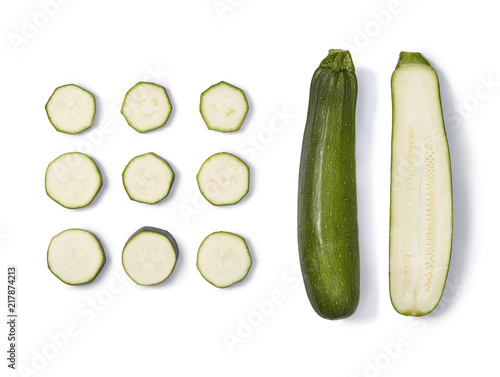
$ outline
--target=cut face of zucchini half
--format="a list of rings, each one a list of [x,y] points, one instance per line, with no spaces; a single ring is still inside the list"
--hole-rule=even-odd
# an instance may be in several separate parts
[[[131,160],[126,167],[122,175],[124,187],[131,200],[149,204],[154,204],[165,198],[168,194],[174,178],[174,174],[168,163],[164,159],[153,153],[147,153],[136,157]]]
[[[230,132],[239,130],[245,118],[248,111],[248,103],[244,92],[239,88],[222,81],[221,82],[209,88],[201,94],[200,105],[200,112],[207,126],[210,130],[214,130],[222,132]]]
[[[170,233],[162,229],[150,227],[143,227],[133,234],[127,242],[123,250],[122,257],[122,261],[124,269],[127,274],[136,284],[145,286],[156,285],[166,280],[170,275],[175,267],[178,255],[178,248],[174,239]]]
[[[198,251],[197,260],[197,267],[202,276],[210,283],[219,288],[226,288],[244,279],[247,275],[252,263],[252,261],[248,247],[244,239],[238,235],[228,232],[214,232],[205,238]]]
[[[213,205],[218,206],[236,204],[248,193],[250,175],[248,166],[240,159],[234,155],[226,152],[222,152],[213,155],[206,160],[201,167],[197,175],[197,180],[199,188],[203,196]]]
[[[50,163],[47,169],[45,177],[45,187],[47,195],[57,203],[66,208],[72,209],[84,207],[90,204],[101,188],[102,180],[98,167],[90,157],[82,153],[76,152],[69,152],[58,157]]]
[[[402,52],[397,66],[392,77],[393,123],[392,148],[390,243],[390,295],[394,307],[401,315],[420,316],[430,313],[437,305],[444,290],[451,254],[452,230],[452,186],[449,154],[441,107],[438,78],[436,73],[427,61],[418,53]]]
[[[69,229],[60,233],[53,237],[49,245],[47,255],[48,269],[58,278],[65,283],[71,285],[81,285],[92,281],[98,274],[105,263],[105,256],[101,244],[95,235],[83,229]]]
[[[49,120],[57,131],[70,134],[75,134],[83,131],[92,125],[96,109],[95,100],[93,94],[74,84],[70,84],[56,88],[47,103],[45,107]]]
[[[156,84],[148,82],[139,82],[127,92],[121,110],[122,115],[124,116],[128,124],[137,131],[143,133],[156,129],[164,125],[167,121],[171,112],[171,104],[165,88]]]

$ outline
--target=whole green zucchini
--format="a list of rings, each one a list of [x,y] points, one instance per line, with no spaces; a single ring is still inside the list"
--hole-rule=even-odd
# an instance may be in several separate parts
[[[311,84],[309,106],[303,141],[299,175],[298,206],[298,243],[301,268],[307,294],[313,308],[320,316],[329,319],[343,319],[355,313],[359,301],[360,277],[357,212],[355,155],[355,115],[357,95],[357,83],[354,66],[349,51],[337,50],[330,50],[328,56],[323,60],[313,76]]]

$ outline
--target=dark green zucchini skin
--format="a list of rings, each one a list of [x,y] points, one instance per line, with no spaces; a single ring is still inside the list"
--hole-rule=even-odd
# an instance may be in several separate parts
[[[351,316],[358,306],[360,290],[360,274],[356,185],[355,150],[355,117],[357,94],[357,81],[354,71],[354,66],[349,51],[337,50],[330,50],[328,56],[323,60],[313,76],[311,84],[309,106],[303,141],[299,175],[298,206],[298,240],[300,264],[307,294],[313,308],[322,317],[329,319],[341,319]]]

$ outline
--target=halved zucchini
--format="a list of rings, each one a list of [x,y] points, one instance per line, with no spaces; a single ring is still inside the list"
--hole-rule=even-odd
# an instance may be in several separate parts
[[[390,244],[390,293],[393,306],[402,315],[420,316],[430,313],[437,305],[444,290],[451,254],[452,230],[452,186],[449,153],[441,107],[438,76],[427,60],[418,53],[402,52],[397,66],[392,76],[393,126],[392,143]]]
[[[124,170],[122,176],[124,187],[131,200],[149,204],[154,204],[165,198],[169,193],[174,177],[174,173],[166,160],[153,153],[147,153],[135,157],[130,161]]]
[[[57,131],[70,134],[75,134],[83,131],[92,126],[96,108],[94,95],[83,88],[73,84],[69,84],[56,88],[49,99],[45,107],[48,118],[51,123]]]
[[[234,155],[226,152],[222,152],[210,156],[202,165],[197,175],[197,180],[199,188],[203,196],[213,205],[218,206],[236,204],[248,193],[250,174],[248,166],[240,159]]]
[[[66,208],[72,209],[84,207],[90,204],[99,191],[102,185],[102,180],[101,175],[97,166],[91,158],[85,154],[77,152],[69,152],[58,157],[50,163],[47,169],[45,177],[45,187],[47,195],[57,203]]]
[[[137,131],[143,133],[156,129],[164,125],[167,121],[171,112],[171,104],[165,88],[156,84],[148,82],[139,82],[127,92],[121,110],[122,115],[124,116],[128,124]]]
[[[252,263],[252,259],[247,245],[245,241],[241,236],[228,232],[214,232],[205,238],[198,251],[197,260],[197,267],[202,276],[210,283],[219,288],[226,288],[244,279],[247,275]]]
[[[60,233],[53,237],[49,245],[47,253],[47,259],[48,267],[55,276],[68,285],[78,285],[90,282],[97,276],[105,263],[105,257],[101,243],[94,234],[82,229],[69,229]]]
[[[244,92],[240,89],[223,81],[210,87],[201,94],[200,105],[200,112],[207,126],[210,130],[214,130],[222,132],[231,132],[239,130],[245,118],[248,111],[248,103]]]
[[[123,250],[122,257],[122,262],[124,269],[127,274],[136,284],[146,286],[159,284],[168,278],[172,272],[176,264],[178,256],[178,247],[172,235],[168,232],[162,229],[151,227],[143,227],[134,233],[127,242]]]

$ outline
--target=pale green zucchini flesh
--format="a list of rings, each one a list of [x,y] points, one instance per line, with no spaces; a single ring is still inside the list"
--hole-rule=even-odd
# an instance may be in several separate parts
[[[452,230],[452,186],[449,153],[442,113],[437,73],[419,53],[402,52],[397,66],[392,76],[393,125],[392,142],[390,228],[390,293],[393,306],[401,315],[420,316],[430,313],[437,305],[444,290],[451,254]]]
[[[126,273],[137,285],[146,286],[156,285],[166,280],[172,273],[177,262],[178,256],[178,247],[176,242],[172,235],[165,230],[158,228],[146,226],[138,230],[130,237],[125,246],[122,253],[122,264]]]
[[[45,187],[47,195],[53,200],[65,208],[74,209],[84,207],[88,205],[92,202],[102,186],[102,178],[99,169],[94,161],[88,155],[78,152],[69,152],[58,157],[50,163],[46,171],[45,180]]]
[[[138,132],[143,133],[156,129],[165,125],[171,113],[172,107],[167,93],[164,87],[151,82],[139,82],[129,90],[126,94],[122,105],[121,112],[129,125]]]
[[[246,241],[241,236],[228,232],[219,231],[211,234],[205,238],[199,248],[197,256],[197,268],[203,277],[211,284],[219,288],[226,288],[235,284],[246,278],[252,264],[252,259]]]
[[[209,201],[212,205],[217,206],[233,205],[241,201],[247,194],[249,190],[250,174],[249,167],[241,159],[234,155],[226,152],[221,152],[210,156],[202,165],[196,177],[200,191],[207,201]]]
[[[134,157],[127,165],[122,174],[123,185],[130,199],[139,202],[149,204],[155,204],[161,201],[169,194],[171,186],[174,180],[174,173],[167,161],[154,153],[151,152]]]
[[[208,128],[208,129],[223,132],[233,132],[239,130],[248,112],[248,102],[244,92],[240,89],[223,81],[210,87],[201,94],[200,103],[200,112]]]
[[[55,129],[60,132],[70,134],[77,134],[87,129],[92,126],[93,121],[96,109],[95,99],[92,93],[74,84],[68,84],[55,89],[48,101],[45,107],[48,118]]]
[[[101,244],[95,235],[88,231],[81,229],[69,229],[60,233],[53,237],[49,245],[47,253],[47,261],[49,270],[60,280],[69,285],[79,285],[88,283],[95,279],[105,263],[105,255]]]

